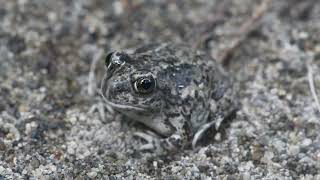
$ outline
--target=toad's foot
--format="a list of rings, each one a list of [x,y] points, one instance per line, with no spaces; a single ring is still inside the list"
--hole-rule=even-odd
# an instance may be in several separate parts
[[[134,136],[136,136],[146,141],[147,143],[141,146],[140,146],[139,150],[143,151],[148,150],[159,150],[161,149],[160,142],[160,138],[156,136],[156,135],[151,132],[147,133],[141,132],[136,132],[135,131]]]
[[[112,108],[105,103],[103,101],[99,100],[100,101],[91,106],[90,110],[89,108],[88,114],[92,114],[97,111],[99,115],[102,122],[105,122],[107,118],[108,119],[113,119],[107,116],[109,115],[109,116],[114,114],[114,112]],[[105,113],[105,110],[107,110],[108,114]]]
[[[163,139],[161,139],[161,137],[156,136],[154,133],[150,132],[149,131],[150,134],[145,133],[141,132],[135,132],[134,135],[143,139],[148,142],[147,143],[147,144],[142,145],[140,148],[140,150],[150,150],[156,152],[160,152],[169,151],[171,152],[176,151],[182,147],[185,143],[184,138],[177,134],[174,134],[167,138]]]
[[[218,130],[221,124],[224,119],[222,116],[217,116],[215,120],[205,124],[201,126],[197,132],[195,134],[192,141],[192,148],[195,149],[197,142],[203,137],[204,133],[212,127],[214,126],[216,131]]]

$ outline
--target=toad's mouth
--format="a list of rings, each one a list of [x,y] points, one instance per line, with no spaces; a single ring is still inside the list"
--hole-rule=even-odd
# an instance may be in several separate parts
[[[124,104],[120,104],[112,102],[106,99],[104,99],[106,103],[117,110],[122,111],[133,111],[147,113],[147,112],[151,112],[150,109],[151,108],[146,107],[139,105],[141,106],[136,106]]]

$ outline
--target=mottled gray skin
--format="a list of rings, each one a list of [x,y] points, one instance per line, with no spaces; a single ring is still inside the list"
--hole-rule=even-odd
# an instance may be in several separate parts
[[[109,54],[106,60],[107,71],[102,83],[102,93],[105,100],[110,105],[117,111],[129,117],[130,119],[141,122],[153,130],[159,137],[145,133],[138,133],[137,135],[147,140],[148,144],[144,145],[141,149],[163,149],[172,150],[182,148],[191,144],[192,140],[196,143],[201,133],[213,124],[217,128],[223,119],[235,111],[236,107],[235,99],[231,81],[220,65],[215,61],[199,51],[194,50],[184,45],[178,44],[154,44],[141,47],[132,53],[127,53],[123,51],[115,52]],[[145,77],[153,78],[155,82],[153,87],[146,93],[141,93],[136,89],[137,85],[135,83],[140,79]],[[194,136],[198,133],[196,140]]]

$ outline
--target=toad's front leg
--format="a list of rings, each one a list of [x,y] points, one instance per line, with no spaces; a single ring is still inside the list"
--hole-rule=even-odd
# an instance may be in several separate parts
[[[148,127],[150,127],[163,137],[158,136],[152,132],[146,133],[139,132],[134,134],[148,142],[142,146],[141,146],[140,150],[149,150],[161,152],[162,151],[176,151],[185,147],[190,139],[189,125],[187,124],[186,117],[180,114],[178,115],[171,115],[170,114],[171,118],[164,120],[166,118],[155,118],[151,120],[153,121],[148,121]],[[167,138],[163,138],[164,135]]]

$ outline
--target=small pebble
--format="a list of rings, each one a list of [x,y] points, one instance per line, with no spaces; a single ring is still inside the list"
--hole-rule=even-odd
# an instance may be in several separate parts
[[[4,142],[0,139],[0,151],[5,151],[6,150],[6,146]]]

